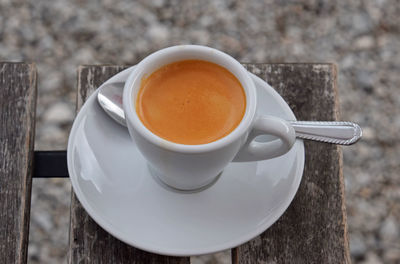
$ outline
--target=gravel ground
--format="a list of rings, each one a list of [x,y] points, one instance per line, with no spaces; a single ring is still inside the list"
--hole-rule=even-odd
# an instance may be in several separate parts
[[[76,69],[81,64],[111,63],[118,64],[134,64],[151,52],[170,45],[188,43],[207,45],[223,50],[243,62],[335,62],[339,68],[339,89],[342,119],[358,122],[364,128],[364,139],[355,146],[344,148],[344,169],[351,254],[354,263],[400,263],[400,257],[400,172],[398,132],[400,128],[400,97],[396,95],[400,86],[400,5],[397,0],[351,1],[295,1],[204,1],[200,2],[155,0],[151,1],[88,1],[10,1],[0,0],[0,59],[11,61],[34,61],[39,71],[36,141],[35,148],[39,150],[56,149],[65,149],[69,130],[74,116]],[[70,183],[62,179],[41,180],[33,181],[29,258],[29,263],[65,263],[68,238]],[[193,263],[229,263],[229,251],[218,254],[194,259]]]

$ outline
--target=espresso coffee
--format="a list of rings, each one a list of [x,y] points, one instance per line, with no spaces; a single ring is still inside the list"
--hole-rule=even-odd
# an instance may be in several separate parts
[[[136,99],[136,111],[143,124],[153,133],[171,142],[189,145],[196,145],[209,143],[217,140],[227,135],[236,128],[244,116],[246,105],[246,98],[244,90],[240,82],[230,71],[214,63],[200,60],[184,60],[165,65],[141,80],[141,86]]]

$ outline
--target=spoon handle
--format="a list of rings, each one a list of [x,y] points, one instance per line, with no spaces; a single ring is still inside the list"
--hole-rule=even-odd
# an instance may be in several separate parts
[[[362,131],[359,125],[352,122],[321,121],[287,121],[292,125],[296,132],[296,137],[304,139],[312,140],[335,144],[346,145],[351,145],[357,142],[362,136]]]

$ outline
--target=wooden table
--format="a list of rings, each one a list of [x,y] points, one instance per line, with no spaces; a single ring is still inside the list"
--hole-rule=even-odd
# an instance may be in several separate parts
[[[342,154],[339,146],[322,143],[305,142],[306,160],[303,178],[298,192],[289,208],[275,224],[261,235],[247,243],[232,249],[232,263],[350,263],[344,195],[344,183],[342,171]],[[31,190],[34,160],[34,141],[36,98],[36,69],[34,64],[16,63],[0,63],[0,228],[0,263],[26,263],[28,242]],[[246,68],[266,81],[280,93],[300,120],[339,120],[338,99],[336,83],[337,78],[335,64],[301,64],[245,64]],[[145,252],[127,245],[107,233],[92,220],[82,207],[74,194],[72,194],[68,263],[190,263],[189,257],[182,258],[157,255]],[[79,66],[76,106],[78,110],[93,91],[109,77],[126,68],[125,66],[100,65]]]

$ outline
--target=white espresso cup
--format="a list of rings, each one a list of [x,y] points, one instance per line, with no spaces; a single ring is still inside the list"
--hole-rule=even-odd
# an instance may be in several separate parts
[[[255,85],[247,71],[240,63],[230,56],[213,48],[195,45],[183,45],[166,48],[153,53],[141,61],[132,72],[125,83],[123,97],[123,105],[128,129],[132,138],[150,166],[151,173],[167,185],[180,190],[194,190],[212,183],[230,162],[253,161],[269,159],[280,156],[288,152],[295,142],[295,131],[287,121],[271,116],[257,115],[257,94]],[[210,143],[198,145],[188,145],[175,143],[164,139],[151,132],[141,121],[137,114],[135,105],[142,79],[163,66],[174,62],[193,59],[211,62],[219,65],[230,71],[240,82],[245,92],[246,98],[246,107],[244,116],[238,126],[230,133],[224,137]],[[258,142],[253,139],[260,135],[273,135],[278,139],[268,142]]]

